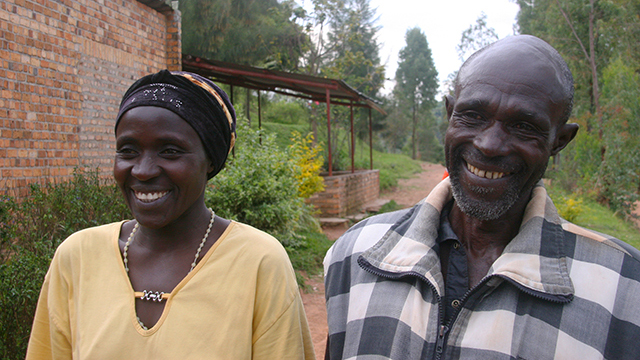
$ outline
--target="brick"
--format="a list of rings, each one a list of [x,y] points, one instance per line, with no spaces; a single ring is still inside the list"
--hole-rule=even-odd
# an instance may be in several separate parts
[[[121,95],[134,80],[142,75],[164,68],[180,69],[180,15],[164,16],[134,0],[14,0],[9,3],[0,3],[0,102],[0,171],[4,185],[20,194],[31,181],[59,181],[71,175],[76,165],[101,166],[108,175],[113,155],[113,118],[117,110]]]

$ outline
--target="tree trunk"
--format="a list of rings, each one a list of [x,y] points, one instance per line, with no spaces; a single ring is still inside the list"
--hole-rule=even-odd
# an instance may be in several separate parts
[[[590,54],[589,59],[592,75],[592,91],[595,110],[599,126],[598,134],[601,141],[603,137],[603,118],[600,106],[599,99],[600,94],[599,90],[595,48],[596,48],[595,29],[595,0],[590,0],[590,5],[591,7],[589,15],[589,38]]]
[[[414,103],[413,109],[412,120],[413,124],[412,129],[412,159],[416,160],[417,146],[417,140],[416,136],[417,126],[416,111],[416,107]]]
[[[247,122],[249,127],[251,126],[250,109],[250,103],[251,91],[248,87],[246,90],[245,115],[246,113]]]

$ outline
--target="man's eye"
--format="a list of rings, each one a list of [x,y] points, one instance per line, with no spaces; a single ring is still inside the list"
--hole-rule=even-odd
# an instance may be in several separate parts
[[[537,129],[531,125],[527,123],[516,123],[514,126],[515,129],[526,131],[534,131]]]
[[[474,120],[480,120],[480,121],[484,119],[484,117],[478,113],[474,112],[469,112],[464,114],[465,117]]]

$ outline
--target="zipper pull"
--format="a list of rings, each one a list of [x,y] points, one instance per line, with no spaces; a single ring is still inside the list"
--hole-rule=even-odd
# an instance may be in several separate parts
[[[436,354],[441,355],[444,349],[444,339],[449,329],[447,326],[443,325],[442,324],[439,330],[436,346]]]

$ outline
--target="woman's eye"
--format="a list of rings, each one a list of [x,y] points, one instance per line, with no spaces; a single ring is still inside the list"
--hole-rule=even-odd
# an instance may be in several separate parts
[[[128,157],[135,156],[136,152],[132,149],[128,148],[124,148],[120,149],[117,149],[116,152],[117,155],[123,157]]]
[[[163,155],[177,155],[181,153],[179,150],[171,148],[166,148],[168,149],[164,149],[162,152]]]

